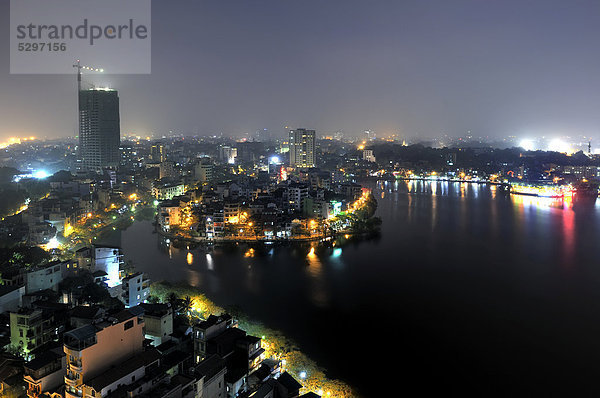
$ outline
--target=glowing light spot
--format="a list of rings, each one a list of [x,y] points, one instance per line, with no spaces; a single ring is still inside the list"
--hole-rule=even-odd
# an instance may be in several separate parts
[[[535,150],[535,146],[533,141],[529,139],[524,139],[520,141],[519,146],[520,147],[524,149],[526,151],[531,151]]]
[[[46,245],[46,250],[57,249],[60,245],[56,237],[52,237]]]
[[[39,170],[32,173],[32,176],[37,179],[44,179],[48,177],[49,175],[46,171],[42,170]]]
[[[558,152],[567,153],[571,152],[571,148],[570,148],[569,144],[568,144],[560,139],[554,139],[548,143],[548,150]]]

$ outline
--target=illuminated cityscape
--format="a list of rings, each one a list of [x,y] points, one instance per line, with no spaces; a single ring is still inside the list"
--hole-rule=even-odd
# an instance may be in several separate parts
[[[421,2],[240,2],[79,1],[76,8],[50,0],[11,0],[0,5],[10,35],[0,42],[6,61],[0,65],[0,390],[2,398],[280,398],[433,396],[453,394],[495,396],[596,396],[599,316],[600,158],[597,73],[600,55],[593,51],[600,33],[600,6],[590,1],[479,2],[468,0]]]

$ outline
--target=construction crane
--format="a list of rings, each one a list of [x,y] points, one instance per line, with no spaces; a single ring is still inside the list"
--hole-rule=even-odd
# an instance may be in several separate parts
[[[82,71],[83,70],[85,70],[93,72],[100,72],[100,73],[104,72],[104,69],[99,68],[95,68],[81,65],[80,60],[77,60],[77,63],[72,66],[77,69],[77,73],[78,91],[81,91]]]

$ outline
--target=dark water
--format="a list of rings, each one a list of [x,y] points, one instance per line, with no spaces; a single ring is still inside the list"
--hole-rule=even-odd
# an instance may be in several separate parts
[[[221,306],[236,305],[255,318],[295,339],[306,353],[327,369],[330,376],[343,379],[358,388],[362,396],[383,396],[374,392],[386,388],[389,397],[418,389],[419,396],[436,390],[483,395],[577,395],[599,391],[600,349],[600,209],[593,199],[556,200],[509,196],[491,187],[467,184],[404,182],[379,184],[374,190],[379,202],[378,215],[384,219],[380,239],[351,244],[333,252],[307,256],[308,249],[278,248],[271,254],[244,258],[244,248],[237,252],[216,252],[208,256],[200,250],[179,250],[164,244],[148,222],[138,222],[121,234],[125,255],[154,280],[185,281],[199,288]]]

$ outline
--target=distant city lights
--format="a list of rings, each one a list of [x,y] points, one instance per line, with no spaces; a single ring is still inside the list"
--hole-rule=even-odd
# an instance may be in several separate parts
[[[33,178],[38,179],[44,179],[50,176],[50,174],[44,170],[36,170],[38,171],[33,171],[28,173],[22,174],[17,175],[13,176],[12,181],[14,182],[18,182],[23,179]]]
[[[20,144],[25,141],[31,141],[36,140],[36,137],[32,136],[28,137],[24,137],[22,138],[16,137],[11,137],[5,142],[1,142],[0,145],[0,149],[3,149],[15,144]]]
[[[529,139],[524,139],[520,141],[519,146],[520,147],[524,149],[526,151],[531,151],[535,150],[535,146],[533,141]]]
[[[37,170],[39,171],[34,171],[32,174],[33,178],[39,179],[43,179],[47,178],[50,174],[43,170]]]
[[[548,144],[548,150],[551,151],[559,152],[564,153],[570,153],[571,151],[571,146],[567,143],[560,139],[556,138],[557,139],[552,139]]]

